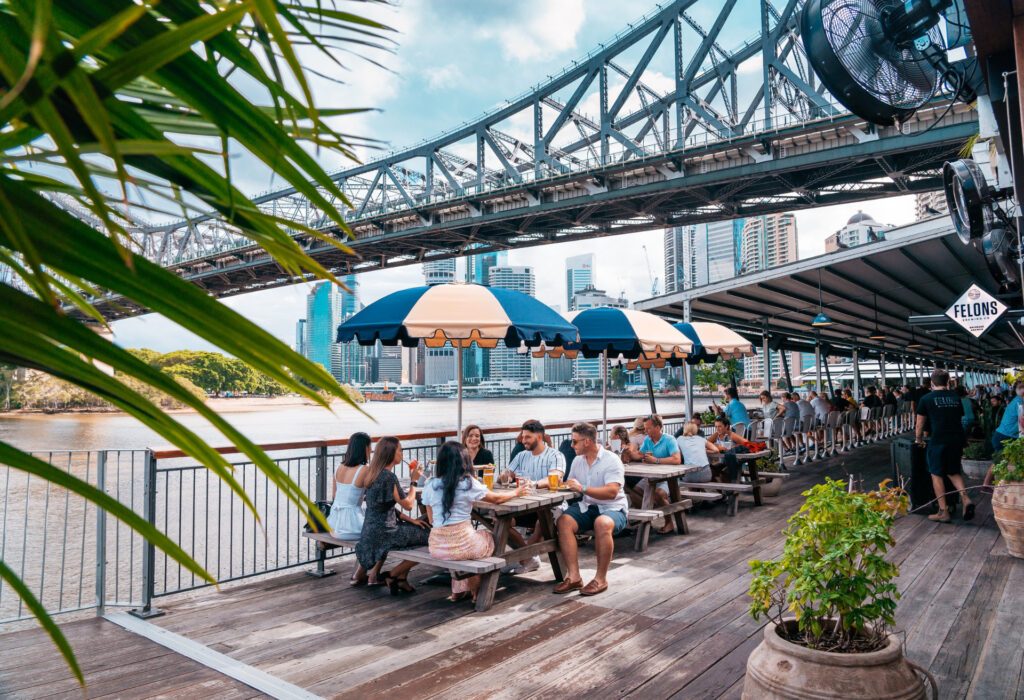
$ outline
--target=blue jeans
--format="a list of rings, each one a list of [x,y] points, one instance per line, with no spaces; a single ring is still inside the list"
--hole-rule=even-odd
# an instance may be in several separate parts
[[[627,517],[626,512],[619,510],[611,510],[601,514],[597,505],[591,505],[585,510],[581,511],[581,506],[578,502],[572,504],[563,512],[563,516],[571,517],[577,524],[579,533],[593,530],[596,519],[601,515],[609,517],[614,523],[613,535],[619,534],[627,525]]]
[[[1017,439],[1003,434],[998,431],[994,431],[991,440],[993,451],[1000,451],[1004,443],[1010,440]]]

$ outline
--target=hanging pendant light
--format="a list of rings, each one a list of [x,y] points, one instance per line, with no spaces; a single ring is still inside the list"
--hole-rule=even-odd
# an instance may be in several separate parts
[[[874,295],[874,328],[872,332],[867,338],[871,340],[881,341],[886,339],[886,335],[879,330],[878,323],[877,300],[877,295]]]
[[[829,327],[835,325],[835,323],[823,310],[823,306],[821,284],[821,270],[819,267],[818,272],[819,310],[817,314],[811,322],[812,327],[818,328],[825,327]]]

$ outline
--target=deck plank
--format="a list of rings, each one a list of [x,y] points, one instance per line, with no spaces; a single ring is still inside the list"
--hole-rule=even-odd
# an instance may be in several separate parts
[[[828,476],[860,475],[868,485],[889,476],[888,445],[880,442],[827,461],[794,467],[779,496],[756,508],[745,502],[737,518],[727,516],[723,505],[689,514],[690,535],[653,536],[649,552],[634,553],[628,538],[617,539],[607,593],[593,598],[553,595],[550,567],[522,577],[503,577],[492,609],[477,614],[469,604],[447,603],[448,586],[423,583],[436,569],[419,566],[411,572],[416,594],[392,598],[385,589],[350,588],[351,557],[329,563],[341,575],[315,580],[298,571],[159,600],[167,615],[153,622],[325,697],[447,698],[452,697],[534,697],[738,698],[742,691],[746,659],[762,638],[763,625],[748,615],[749,561],[781,553],[785,521],[802,503],[801,492]],[[905,635],[909,657],[926,665],[942,684],[942,697],[1010,698],[1024,691],[1024,561],[1008,557],[985,499],[972,523],[935,524],[916,514],[897,521],[890,559],[900,566],[896,632]],[[257,692],[110,624],[88,621],[67,624],[77,650],[86,631],[91,644],[82,653],[90,680],[90,697],[253,697]],[[0,635],[0,695],[18,697],[82,697],[46,637],[35,631]],[[593,546],[581,546],[581,571],[586,579],[594,574]],[[32,658],[32,671],[18,669],[18,659]]]

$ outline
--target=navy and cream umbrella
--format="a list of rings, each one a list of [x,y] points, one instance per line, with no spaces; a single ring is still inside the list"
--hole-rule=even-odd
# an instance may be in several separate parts
[[[693,342],[665,320],[653,314],[635,310],[610,307],[598,307],[580,311],[568,317],[579,332],[579,343],[567,343],[561,348],[542,347],[534,348],[535,355],[600,357],[602,358],[602,386],[604,413],[604,430],[607,431],[607,360],[617,361],[631,365],[637,363],[646,368],[673,360],[684,360],[693,349]],[[648,387],[653,409],[653,389],[648,380]]]
[[[577,329],[554,310],[526,294],[511,290],[459,283],[417,287],[392,293],[367,306],[338,327],[336,340],[340,343],[355,340],[367,347],[379,341],[384,345],[414,347],[422,340],[427,347],[438,348],[450,343],[457,349],[468,348],[474,343],[484,348],[495,348],[500,340],[510,348],[541,345],[559,348],[578,339]],[[457,426],[460,433],[462,428],[462,409],[463,353],[457,350],[458,414]]]
[[[753,356],[755,352],[752,343],[730,329],[718,323],[703,322],[673,324],[675,328],[681,332],[693,342],[693,351],[686,359],[687,364],[697,364],[702,361],[713,362],[719,359],[728,359]]]

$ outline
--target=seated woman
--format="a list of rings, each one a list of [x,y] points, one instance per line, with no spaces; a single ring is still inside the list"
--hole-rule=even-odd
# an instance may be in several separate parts
[[[455,561],[493,556],[494,542],[491,533],[485,529],[475,530],[471,523],[472,503],[479,500],[495,503],[502,503],[523,494],[524,486],[500,495],[491,491],[473,476],[468,451],[463,445],[448,440],[438,451],[435,477],[427,481],[423,488],[422,500],[433,526],[429,536],[430,554],[436,558]],[[470,596],[475,603],[480,583],[480,575],[460,580],[451,578],[452,593],[448,600],[456,602]]]
[[[737,481],[740,471],[739,461],[735,458],[737,454],[744,454],[749,452],[748,441],[742,436],[732,431],[728,419],[723,416],[718,416],[715,421],[715,432],[707,439],[722,455],[722,460],[720,464],[712,467],[715,480],[730,483]],[[722,443],[733,443],[728,447]]]
[[[409,471],[412,483],[407,494],[401,487],[393,471],[395,466],[402,463],[402,448],[397,438],[389,436],[381,438],[367,468],[359,477],[355,485],[366,489],[365,495],[366,511],[360,539],[355,551],[358,562],[365,570],[379,569],[390,551],[426,545],[428,541],[428,525],[424,521],[415,519],[396,509],[396,505],[410,511],[415,504],[416,482],[422,474],[420,467],[414,463]],[[414,566],[414,562],[403,561],[384,576],[392,596],[402,592],[411,593],[415,590],[407,581],[408,572]]]
[[[609,443],[606,448],[616,453],[621,458],[622,454],[630,445],[630,439],[629,432],[626,427],[622,425],[611,428]],[[617,450],[613,449],[611,440],[619,440],[619,445]]]
[[[637,417],[634,422],[633,428],[628,431],[628,437],[629,443],[627,447],[624,443],[622,455],[620,455],[623,462],[642,461],[643,457],[639,449],[647,438],[644,417]]]
[[[346,453],[343,462],[336,470],[333,483],[332,505],[327,521],[333,535],[341,540],[359,540],[364,522],[363,499],[365,488],[357,485],[357,479],[369,460],[371,453],[371,439],[367,433],[357,432],[350,436]],[[358,563],[349,583],[354,586],[368,584],[379,585],[377,569],[373,570],[372,576],[368,578],[366,570]]]
[[[713,477],[708,454],[721,452],[719,446],[704,438],[693,423],[687,423],[683,429],[683,436],[677,438],[684,465],[701,467],[700,470],[692,471],[680,478],[682,482],[697,483],[703,483],[710,482]]]
[[[467,426],[463,431],[462,438],[462,443],[467,449],[472,465],[477,466],[494,465],[494,458],[492,452],[485,447],[485,441],[481,430],[479,426],[472,424]]]

